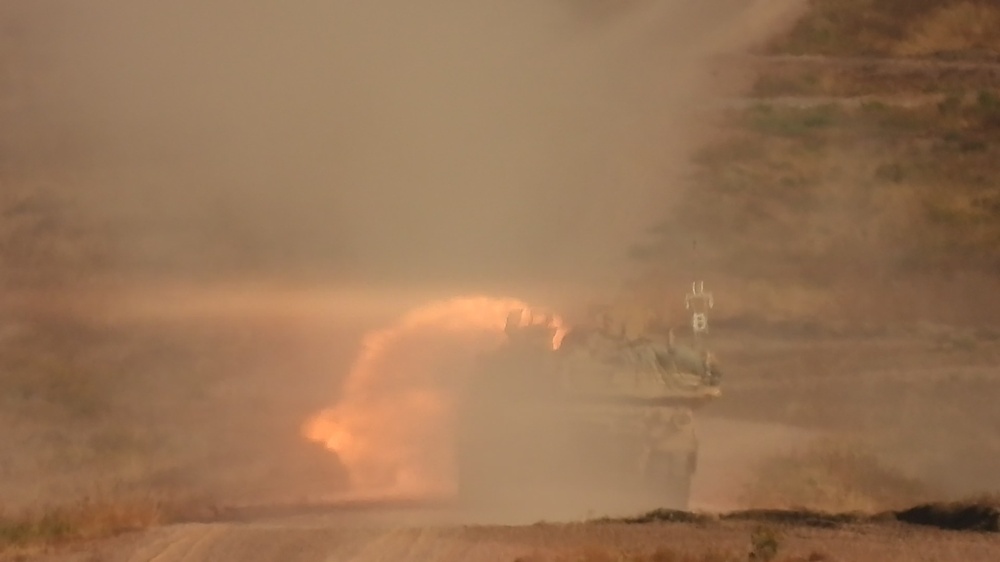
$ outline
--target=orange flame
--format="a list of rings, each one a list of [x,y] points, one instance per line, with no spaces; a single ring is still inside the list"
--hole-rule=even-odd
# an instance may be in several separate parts
[[[472,296],[429,303],[407,313],[394,325],[368,334],[347,379],[342,396],[336,405],[317,414],[305,424],[303,431],[306,438],[322,443],[337,454],[349,472],[353,493],[368,495],[418,496],[447,494],[454,490],[451,446],[452,408],[455,394],[477,353],[501,341],[509,313],[522,310],[521,326],[542,323],[554,328],[553,349],[558,348],[566,331],[559,317],[536,317],[528,305],[518,299]]]

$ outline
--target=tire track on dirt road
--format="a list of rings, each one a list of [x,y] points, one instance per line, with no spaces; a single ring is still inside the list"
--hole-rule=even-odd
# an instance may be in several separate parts
[[[198,557],[210,546],[221,531],[218,526],[206,525],[185,525],[164,529],[163,536],[154,536],[148,545],[145,545],[128,558],[130,562],[166,562],[183,561]]]
[[[178,525],[152,531],[141,536],[135,544],[110,546],[98,554],[98,559],[113,562],[219,562],[228,560],[248,562],[263,562],[277,560],[290,562],[320,560],[364,560],[359,554],[390,538],[391,534],[346,527],[301,527],[293,525],[257,524],[209,523]]]
[[[158,529],[132,538],[132,544],[121,541],[111,541],[92,551],[80,552],[57,558],[61,562],[229,562],[315,562],[394,562],[490,560],[512,560],[526,553],[528,547],[518,541],[506,542],[497,537],[483,541],[465,535],[462,526],[397,527],[391,524],[371,527],[315,515],[305,521],[239,524],[229,523],[187,524]]]

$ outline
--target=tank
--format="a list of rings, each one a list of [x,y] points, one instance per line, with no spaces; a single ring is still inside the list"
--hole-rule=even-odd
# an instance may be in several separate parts
[[[704,342],[708,327],[703,313],[695,309],[691,342],[676,342],[673,331],[652,331],[648,317],[637,322],[634,315],[618,323],[602,316],[589,326],[571,327],[559,341],[561,329],[546,318],[524,318],[520,311],[513,312],[507,321],[506,340],[496,349],[482,356],[459,409],[457,458],[459,499],[468,509],[537,518],[574,518],[633,514],[657,508],[688,510],[692,479],[697,469],[699,444],[695,426],[695,412],[721,395],[722,370]]]

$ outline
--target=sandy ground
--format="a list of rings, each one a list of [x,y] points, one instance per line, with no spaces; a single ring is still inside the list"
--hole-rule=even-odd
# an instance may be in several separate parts
[[[482,526],[449,524],[450,513],[416,510],[409,511],[341,512],[247,522],[176,525],[81,548],[49,558],[54,561],[107,562],[342,561],[512,561],[520,559],[543,560],[555,557],[576,560],[613,560],[626,552],[647,556],[658,550],[700,557],[716,553],[740,560],[748,550],[751,531],[758,525],[753,522],[668,523],[627,524],[610,523],[539,524],[527,526]],[[822,553],[828,560],[993,561],[1000,550],[1000,535],[952,532],[887,523],[827,528],[784,525],[776,526],[782,556],[807,558]]]

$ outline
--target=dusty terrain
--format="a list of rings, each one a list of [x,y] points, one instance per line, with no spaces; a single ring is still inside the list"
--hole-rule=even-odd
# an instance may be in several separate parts
[[[1000,534],[975,531],[947,531],[887,521],[816,526],[804,520],[777,523],[765,517],[694,522],[602,523],[539,523],[533,519],[482,519],[441,506],[364,504],[336,506],[343,475],[326,452],[309,453],[304,441],[289,440],[297,433],[292,414],[323,403],[324,372],[287,366],[324,353],[331,369],[350,358],[358,342],[348,340],[336,346],[337,322],[318,314],[290,313],[285,293],[280,317],[261,309],[254,314],[211,311],[197,322],[179,325],[186,332],[214,317],[215,345],[239,345],[239,381],[216,381],[207,387],[212,399],[194,398],[188,419],[171,422],[191,424],[193,438],[205,408],[233,408],[239,404],[261,404],[229,418],[240,427],[228,429],[213,422],[201,427],[200,439],[228,445],[224,452],[202,451],[194,441],[174,461],[182,466],[162,474],[167,458],[143,457],[145,469],[132,486],[165,486],[165,490],[205,490],[215,494],[216,509],[186,512],[183,522],[94,542],[69,541],[41,558],[56,560],[360,560],[614,560],[626,553],[639,559],[743,560],[756,528],[763,525],[779,534],[782,557],[800,560],[818,552],[831,560],[990,560],[1000,548]],[[988,404],[996,389],[995,363],[1000,347],[994,339],[957,340],[949,333],[814,336],[718,327],[717,348],[727,359],[726,396],[703,411],[699,424],[703,447],[692,509],[719,514],[749,507],[810,508],[840,512],[901,508],[931,499],[959,498],[996,488],[996,413]],[[818,442],[824,455],[825,439],[848,444],[852,455],[876,450],[877,467],[855,459],[842,466],[803,453]],[[280,372],[285,390],[254,391]],[[177,412],[177,398],[164,394],[160,408]],[[160,323],[154,332],[161,338],[170,332]],[[352,326],[340,326],[342,338],[352,333]],[[791,463],[762,465],[787,456]],[[976,433],[952,428],[980,428]]]
[[[360,7],[336,15],[249,9],[233,20],[233,2],[183,4],[163,13],[110,0],[89,10],[60,12],[56,3],[10,3],[0,30],[0,208],[0,285],[0,558],[81,561],[339,560],[744,561],[760,532],[776,533],[779,560],[994,560],[1000,548],[996,525],[1000,448],[1000,302],[998,295],[1000,102],[995,25],[1000,12],[988,2],[873,0],[658,2],[509,4],[511,10],[456,10],[457,23],[415,9],[390,16]],[[616,289],[686,327],[683,295],[694,278],[706,278],[717,299],[711,340],[726,366],[723,397],[700,412],[701,457],[691,507],[712,516],[681,521],[586,522],[479,519],[444,505],[340,502],[351,491],[349,462],[303,436],[305,420],[342,399],[367,335],[392,327],[407,310],[459,294],[488,292],[576,310]],[[408,432],[392,441],[430,450],[418,437],[438,402],[391,402],[415,380],[446,369],[439,356],[464,355],[466,339],[445,330],[448,319],[415,327],[388,356],[376,404]],[[798,509],[877,514],[924,502],[973,497],[984,506],[987,530],[948,531],[876,517],[811,520]],[[275,49],[261,48],[258,33],[278,17]],[[720,515],[747,508],[789,509],[790,522],[766,513]]]
[[[52,560],[162,562],[237,561],[426,561],[567,561],[598,562],[623,560],[745,561],[751,546],[750,536],[760,523],[732,521],[697,523],[607,523],[539,524],[527,526],[452,525],[445,515],[416,512],[367,514],[359,510],[341,513],[259,520],[251,522],[177,525],[136,536],[128,536],[57,557]],[[993,561],[1000,546],[1000,538],[995,534],[953,532],[911,527],[894,523],[839,525],[832,529],[798,524],[771,524],[779,540],[779,560],[874,561],[892,559],[911,561],[954,560]]]

